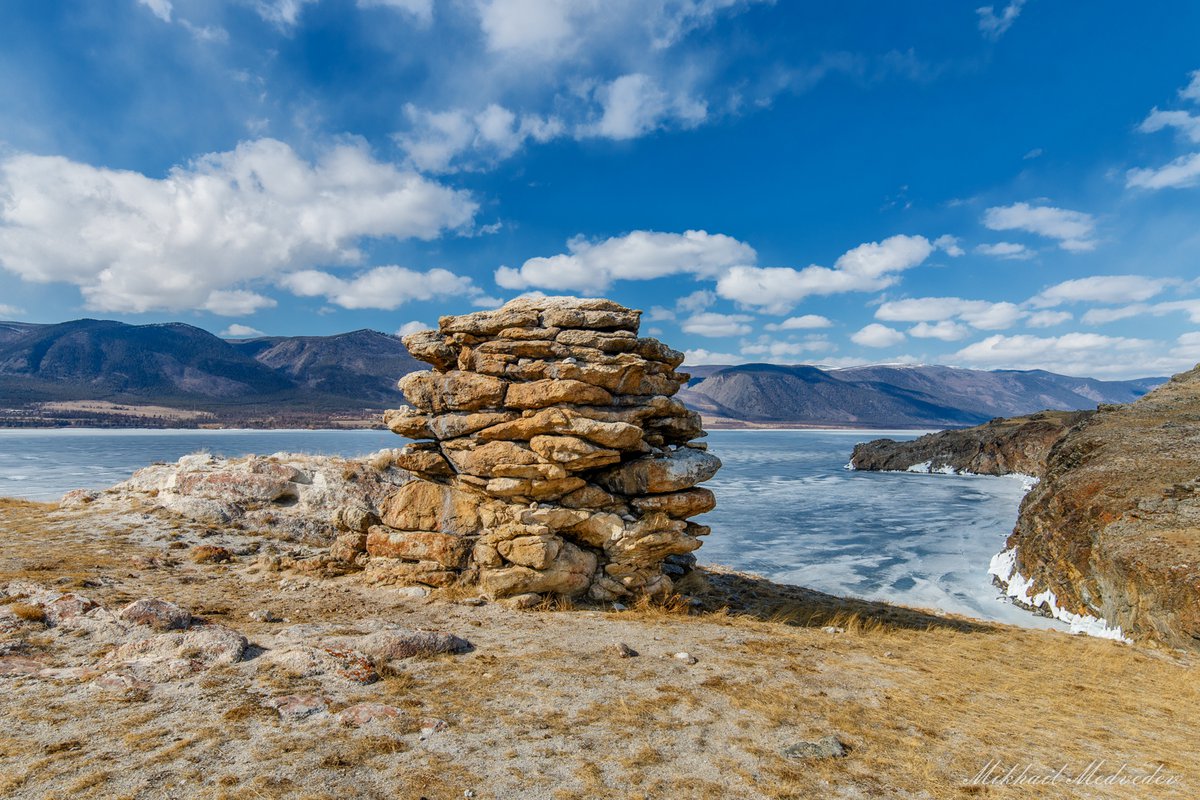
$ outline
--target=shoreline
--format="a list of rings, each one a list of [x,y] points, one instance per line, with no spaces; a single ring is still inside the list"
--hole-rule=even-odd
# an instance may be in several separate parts
[[[761,573],[718,562],[700,561],[702,568],[711,569],[754,580],[775,584],[788,589],[825,594],[839,600],[862,604],[881,603],[897,608],[950,620],[957,618],[979,624],[1005,626],[1020,630],[1057,630],[1067,633],[1067,629],[1045,624],[1046,617],[1032,608],[1013,601],[1015,596],[997,591],[997,600],[1028,611],[1029,624],[978,616],[964,611],[943,609],[933,605],[917,605],[880,593],[869,595],[835,592],[771,578]],[[0,506],[7,504],[15,505],[24,504],[47,506],[55,506],[54,510],[59,510],[57,501],[45,501],[0,495]],[[1065,623],[1070,622],[1055,615],[1048,618]],[[1080,629],[1080,633],[1095,635],[1086,629]],[[1073,625],[1069,632],[1077,633]],[[1112,638],[1100,634],[1099,638]]]
[[[321,427],[227,427],[223,426],[205,427],[97,426],[8,426],[0,425],[0,436],[10,432],[24,432],[49,433],[62,431],[96,433],[104,432],[123,433],[210,433],[231,432],[254,433],[287,432],[297,433],[322,431],[335,432],[370,431],[387,432],[387,427],[349,426]],[[812,426],[799,423],[794,425],[780,424],[768,427],[706,426],[707,431],[766,432],[798,431],[818,433],[832,433],[923,434],[936,432],[943,429],[929,428],[888,428],[836,426]]]

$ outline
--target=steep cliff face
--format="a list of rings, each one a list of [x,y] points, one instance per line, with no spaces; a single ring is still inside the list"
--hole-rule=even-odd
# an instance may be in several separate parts
[[[923,436],[915,440],[899,442],[889,439],[878,439],[855,446],[850,463],[852,468],[861,470],[938,472],[1001,475],[1016,473],[1038,476],[1043,474],[1050,449],[1069,428],[1091,417],[1092,411],[1045,411],[1024,417],[997,419],[969,429],[943,431]]]
[[[1012,597],[1037,610],[1063,618],[1101,621],[1110,632],[1134,639],[1150,639],[1181,647],[1200,648],[1200,367],[1180,375],[1135,403],[1123,406],[1103,406],[1089,419],[1071,430],[1052,447],[1040,484],[1027,495],[1006,552],[997,557],[992,569]]]

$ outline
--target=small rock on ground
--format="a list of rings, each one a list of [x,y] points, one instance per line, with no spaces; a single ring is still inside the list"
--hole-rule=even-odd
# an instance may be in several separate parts
[[[270,707],[276,709],[282,718],[289,719],[301,719],[319,712],[324,712],[327,708],[327,702],[320,696],[308,694],[294,694],[273,698],[264,704]]]
[[[619,658],[629,658],[638,656],[638,652],[634,650],[622,641],[612,646],[613,651]]]
[[[848,754],[845,747],[836,736],[828,735],[813,742],[807,741],[801,741],[783,749],[782,754],[785,758],[804,759],[842,758]]]
[[[337,713],[335,718],[342,724],[354,727],[358,727],[375,722],[384,722],[399,718],[403,714],[402,710],[394,706],[378,703],[365,702],[350,706]]]
[[[118,612],[118,617],[128,623],[145,626],[158,631],[185,629],[190,626],[192,619],[189,612],[170,602],[157,598],[143,598],[130,603]]]
[[[541,595],[534,593],[527,593],[513,596],[502,600],[503,604],[511,608],[522,609],[528,609],[539,605],[542,601]]]
[[[446,730],[448,726],[446,722],[440,719],[434,718],[426,718],[421,721],[419,739],[426,740],[435,733]]]

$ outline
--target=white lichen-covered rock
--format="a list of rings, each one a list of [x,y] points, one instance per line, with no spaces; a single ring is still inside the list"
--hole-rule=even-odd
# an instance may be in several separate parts
[[[141,469],[129,479],[101,492],[71,492],[59,503],[65,507],[88,505],[100,508],[125,509],[137,504],[159,508],[195,522],[212,526],[234,525],[263,532],[273,537],[321,545],[331,545],[341,532],[365,531],[378,521],[379,507],[389,495],[412,480],[410,473],[394,465],[398,451],[384,451],[363,459],[281,453],[230,459],[204,454],[187,455],[172,464],[157,464]]]

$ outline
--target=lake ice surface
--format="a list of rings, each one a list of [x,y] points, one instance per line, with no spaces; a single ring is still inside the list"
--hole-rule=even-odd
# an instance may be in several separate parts
[[[1062,623],[1033,615],[1006,602],[990,581],[988,566],[1011,532],[1025,487],[1020,479],[936,474],[859,472],[843,469],[856,442],[882,437],[913,439],[922,432],[781,430],[710,431],[709,448],[725,465],[708,485],[718,496],[718,509],[695,520],[714,528],[697,554],[701,562],[718,564],[834,594],[895,602],[1031,627],[1067,628]],[[283,451],[356,456],[399,445],[404,441],[387,431],[287,430],[283,431],[39,430],[0,429],[0,495],[52,501],[74,488],[102,488],[125,479],[138,468],[157,461],[172,461],[201,449],[223,457]]]

